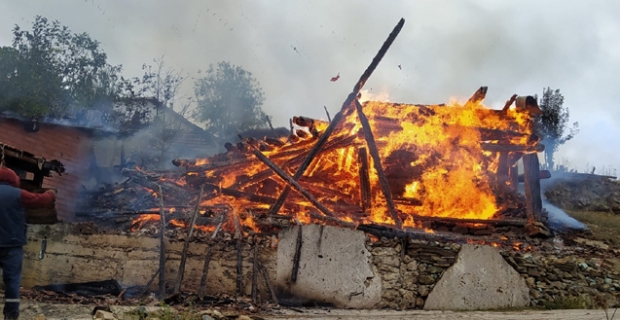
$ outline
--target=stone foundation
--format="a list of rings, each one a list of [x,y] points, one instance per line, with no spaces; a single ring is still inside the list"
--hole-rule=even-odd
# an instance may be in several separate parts
[[[367,246],[372,255],[373,265],[382,282],[382,293],[381,302],[375,307],[380,308],[405,309],[423,308],[427,297],[443,274],[446,269],[452,265],[461,246],[457,244],[441,244],[437,242],[425,242],[412,240],[408,242],[398,239],[381,239],[374,242],[368,241]]]
[[[260,259],[264,264],[280,298],[292,300],[296,303],[319,303],[345,308],[381,308],[404,309],[484,309],[528,305],[541,306],[568,298],[603,300],[610,306],[615,305],[620,295],[620,260],[615,258],[612,250],[596,243],[585,243],[559,249],[548,243],[539,243],[533,253],[443,242],[396,239],[370,239],[364,232],[326,226],[308,225],[303,227],[299,274],[295,284],[290,279],[299,227],[281,231],[278,241],[273,237],[264,237],[258,246]],[[59,224],[51,226],[30,226],[28,233],[29,243],[25,248],[23,283],[24,288],[41,285],[117,279],[123,286],[145,285],[159,268],[159,240],[155,234],[90,234],[78,225]],[[231,239],[229,234],[223,232],[212,246],[213,254],[208,274],[207,295],[236,294],[237,258],[236,241]],[[208,236],[200,236],[190,246],[184,280],[183,290],[197,292],[201,277]],[[166,277],[171,280],[176,279],[183,242],[179,238],[183,230],[172,230],[167,245]],[[253,261],[254,240],[251,236],[243,240],[243,293],[250,296]],[[449,306],[430,301],[434,299],[444,300],[440,290],[467,293],[460,298],[464,303]],[[260,296],[267,300],[270,294],[261,278],[258,283]],[[469,297],[483,297],[491,291],[497,292],[497,298],[476,300]],[[44,238],[47,242],[42,260],[40,255]],[[480,254],[466,253],[476,248],[480,248]],[[488,300],[496,300],[497,304],[488,305]],[[461,287],[452,290],[451,283]],[[152,288],[158,286],[156,277]],[[530,296],[521,298],[522,292]]]
[[[94,281],[115,279],[123,286],[146,285],[159,267],[159,238],[140,235],[106,234],[85,234],[75,225],[56,224],[51,226],[33,225],[28,228],[28,244],[25,248],[22,282],[23,287],[28,288],[37,285]],[[208,295],[227,294],[236,294],[237,255],[236,242],[232,240],[219,240],[212,247],[213,256],[210,263],[206,292]],[[183,290],[198,292],[205,255],[209,246],[205,243],[195,241],[189,246],[183,283]],[[170,287],[177,274],[183,245],[182,241],[168,240],[166,244],[167,253],[166,278],[171,280],[166,285]],[[267,269],[272,281],[275,281],[276,250],[272,245],[270,239],[264,239],[259,246],[259,257]],[[243,286],[245,294],[251,294],[251,283],[253,248],[249,243],[252,239],[246,239],[243,244],[242,254],[243,258]],[[262,279],[259,283],[259,290],[264,297],[268,297],[268,291]],[[48,241],[42,260],[40,254],[44,238]],[[157,286],[159,277],[155,278],[153,289]]]
[[[547,255],[536,253],[506,252],[502,253],[507,262],[517,270],[525,280],[530,290],[531,306],[542,306],[559,302],[566,299],[583,302],[584,307],[597,306],[603,303],[609,306],[616,306],[620,300],[620,260],[611,255],[605,256],[599,253],[594,253],[584,250],[580,253],[576,252],[568,254],[559,252]]]

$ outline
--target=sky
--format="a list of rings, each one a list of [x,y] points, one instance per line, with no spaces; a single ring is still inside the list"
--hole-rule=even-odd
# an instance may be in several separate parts
[[[188,96],[193,93],[193,80],[212,63],[226,60],[253,73],[264,90],[266,100],[263,108],[272,118],[275,126],[288,126],[288,118],[300,115],[325,119],[324,105],[333,117],[400,17],[406,20],[402,31],[364,88],[371,93],[402,103],[444,103],[452,99],[465,100],[480,86],[489,86],[485,105],[499,110],[512,94],[541,95],[543,88],[560,89],[570,112],[570,122],[579,121],[580,134],[559,149],[555,162],[582,171],[596,166],[598,173],[620,168],[620,89],[620,20],[616,18],[620,11],[620,1],[588,0],[505,1],[491,0],[393,0],[389,1],[345,0],[334,1],[258,0],[180,0],[22,0],[0,2],[0,45],[10,45],[14,25],[29,30],[36,15],[59,21],[75,32],[85,32],[100,42],[112,65],[122,64],[125,77],[141,76],[141,66],[163,56],[166,66],[181,70],[189,76],[182,90]],[[329,80],[338,73],[341,77],[336,83]]]

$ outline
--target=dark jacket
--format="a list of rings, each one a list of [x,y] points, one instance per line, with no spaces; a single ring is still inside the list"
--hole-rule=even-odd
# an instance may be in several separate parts
[[[27,243],[26,238],[26,221],[24,208],[39,208],[52,206],[55,199],[55,194],[50,191],[40,194],[31,193],[27,191],[19,189],[20,180],[13,170],[3,167],[0,170],[0,247],[12,247],[23,246]]]

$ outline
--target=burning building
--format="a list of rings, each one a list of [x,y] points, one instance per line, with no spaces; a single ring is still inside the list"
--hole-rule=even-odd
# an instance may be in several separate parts
[[[532,97],[513,95],[499,111],[482,105],[488,87],[480,87],[468,101],[434,105],[403,104],[360,100],[359,93],[404,24],[402,19],[331,121],[294,116],[288,137],[244,137],[224,144],[227,152],[208,157],[173,159],[174,168],[156,170],[139,166],[122,170],[124,179],[89,193],[77,223],[48,229],[36,228],[30,231],[25,285],[116,279],[131,293],[139,298],[156,282],[160,298],[169,302],[197,296],[200,302],[219,300],[222,295],[251,296],[253,303],[268,300],[285,304],[319,303],[352,308],[390,307],[395,308],[484,309],[515,306],[540,305],[557,297],[591,293],[615,301],[620,288],[620,276],[595,260],[608,249],[594,244],[580,245],[573,238],[562,251],[544,239],[550,236],[541,200],[540,179],[548,178],[550,173],[539,170],[537,154],[545,149],[532,130],[532,117],[540,111]],[[438,302],[461,301],[465,304],[449,306]],[[447,292],[459,298],[440,299]],[[61,292],[67,287],[46,287]],[[524,193],[518,191],[522,182]]]
[[[231,224],[233,213],[250,212],[241,224],[254,231],[261,231],[255,221],[263,216],[285,216],[304,223],[327,222],[345,226],[370,225],[433,230],[427,226],[444,223],[444,228],[476,229],[476,223],[484,230],[501,223],[524,227],[528,218],[530,223],[542,221],[539,182],[541,175],[538,169],[536,153],[544,149],[531,130],[531,116],[538,110],[535,104],[510,109],[511,103],[527,99],[513,96],[502,110],[486,109],[481,103],[487,89],[482,86],[466,104],[434,105],[412,105],[367,101],[359,105],[359,113],[352,109],[344,110],[341,123],[336,123],[294,116],[290,136],[286,138],[245,139],[235,144],[227,143],[228,152],[208,158],[172,160],[174,164],[186,170],[148,172],[139,168],[123,170],[128,183],[139,186],[134,188],[112,186],[108,193],[113,198],[100,197],[91,205],[108,212],[129,211],[139,215],[143,209],[150,212],[135,219],[136,224],[158,219],[159,199],[163,200],[166,208],[182,208],[187,201],[197,201],[201,187],[203,192],[199,202],[203,213],[210,211],[225,212]],[[516,192],[520,181],[528,183],[529,194],[525,197]],[[517,163],[522,157],[532,174],[519,173]],[[320,151],[316,147],[321,140],[324,146]],[[364,130],[362,123],[367,123],[369,130]],[[538,231],[544,231],[544,226],[540,225]]]

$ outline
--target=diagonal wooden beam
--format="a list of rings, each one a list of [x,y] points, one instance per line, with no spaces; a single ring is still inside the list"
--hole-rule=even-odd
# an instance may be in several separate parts
[[[288,174],[256,148],[249,146],[251,148],[252,152],[258,159],[264,163],[271,169],[281,178],[284,180],[287,185],[294,188],[301,194],[326,216],[335,217],[334,213],[322,204],[310,193],[304,188]]]
[[[402,221],[398,215],[394,202],[386,175],[384,169],[382,168],[380,155],[368,119],[364,113],[361,105],[357,99],[355,101],[355,106],[359,117],[370,154],[373,160],[374,167],[378,174],[380,186],[386,200],[390,214],[398,230],[402,228]]]
[[[361,90],[380,62],[385,55],[387,51],[398,35],[406,21],[402,18],[394,28],[378,52],[373,59],[371,63],[354,86],[352,91],[343,104],[341,109],[334,117],[326,130],[322,134],[292,178],[296,181],[303,175],[311,163],[327,141],[335,129],[340,123],[344,117],[344,110],[350,108],[357,95]],[[291,189],[288,185],[283,191],[277,201],[271,206],[269,214],[277,214],[284,203]]]

